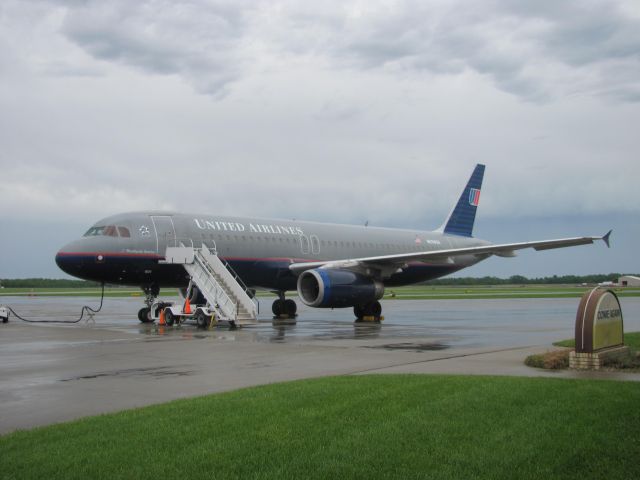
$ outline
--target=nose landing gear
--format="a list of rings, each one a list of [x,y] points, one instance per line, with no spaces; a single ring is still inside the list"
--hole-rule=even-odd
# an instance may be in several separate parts
[[[151,313],[151,307],[154,303],[160,292],[160,287],[156,284],[152,284],[141,287],[145,295],[145,301],[146,307],[141,308],[138,313],[138,319],[143,323],[152,323],[153,319]]]

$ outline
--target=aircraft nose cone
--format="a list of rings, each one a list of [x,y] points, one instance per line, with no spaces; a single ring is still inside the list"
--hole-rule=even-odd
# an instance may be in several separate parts
[[[70,261],[69,256],[67,256],[65,251],[62,250],[57,253],[55,257],[55,261],[58,267],[63,271],[68,274],[73,275],[76,270]]]
[[[58,252],[55,257],[55,261],[58,267],[67,274],[77,277],[81,267],[81,262],[78,256],[78,252],[82,251],[78,247],[78,242],[72,242],[63,246]]]

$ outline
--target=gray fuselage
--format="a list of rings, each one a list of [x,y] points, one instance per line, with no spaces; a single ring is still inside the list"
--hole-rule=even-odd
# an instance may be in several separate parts
[[[189,282],[184,270],[180,266],[158,263],[163,257],[167,246],[185,245],[198,247],[203,244],[217,252],[220,257],[228,261],[248,286],[281,291],[296,289],[296,277],[288,267],[293,263],[333,260],[351,259],[489,245],[487,241],[436,232],[286,220],[164,212],[136,212],[111,216],[99,221],[81,238],[64,246],[56,256],[56,261],[63,271],[84,279],[117,284],[142,286],[154,284],[161,286],[183,287]],[[386,285],[409,284],[440,277],[477,263],[489,255],[463,255],[436,262],[411,261],[398,272],[383,280]]]

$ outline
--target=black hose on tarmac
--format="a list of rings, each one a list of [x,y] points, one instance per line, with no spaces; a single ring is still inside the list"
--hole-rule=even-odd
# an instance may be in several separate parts
[[[86,305],[82,307],[81,313],[78,319],[74,320],[38,320],[28,319],[23,317],[18,314],[9,306],[5,306],[9,312],[10,312],[17,318],[22,321],[29,323],[50,323],[69,324],[73,324],[78,323],[84,318],[85,314],[90,316],[98,312],[102,309],[104,297],[105,288],[105,284],[102,282],[102,287],[100,303],[99,307],[96,309]]]

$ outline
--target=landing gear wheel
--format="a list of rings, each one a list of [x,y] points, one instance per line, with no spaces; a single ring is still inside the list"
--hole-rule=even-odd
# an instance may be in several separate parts
[[[290,317],[295,317],[296,315],[297,309],[297,305],[294,300],[290,299],[286,299],[284,303],[284,313],[285,313]]]
[[[166,325],[170,326],[174,326],[173,325],[175,321],[175,317],[171,310],[167,308],[167,309],[164,310],[164,317]]]
[[[370,303],[365,306],[365,314],[371,316],[378,318],[379,318],[382,312],[382,308],[380,303],[379,301],[375,301]]]
[[[285,313],[284,303],[282,300],[278,299],[273,302],[272,307],[272,311],[274,315],[274,316],[278,316],[284,313]]]
[[[149,323],[153,321],[149,318],[150,308],[146,307],[139,309],[138,316],[138,318],[141,323]]]
[[[210,320],[201,309],[196,313],[195,318],[196,322],[199,328],[206,328],[210,325]]]
[[[366,320],[371,320],[380,321],[382,310],[381,305],[379,301],[375,301],[362,305],[358,305],[354,306],[354,313],[356,317],[356,321],[359,322]],[[374,317],[372,318],[366,318],[368,317]]]

